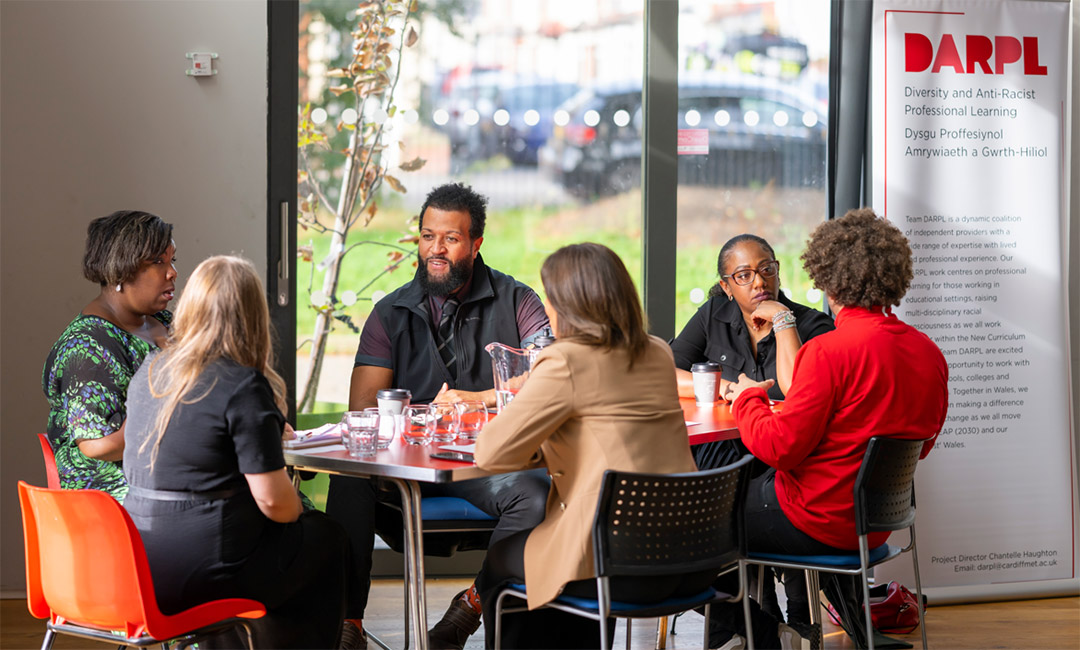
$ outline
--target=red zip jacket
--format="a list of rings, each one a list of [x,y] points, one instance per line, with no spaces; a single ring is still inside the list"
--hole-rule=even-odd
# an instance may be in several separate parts
[[[929,337],[879,308],[844,307],[835,319],[836,330],[816,337],[803,345],[796,356],[791,387],[781,413],[772,413],[765,389],[746,389],[731,406],[743,441],[755,456],[777,470],[775,483],[778,500],[785,515],[797,528],[823,543],[846,550],[859,548],[854,526],[853,485],[870,437],[881,434],[906,439],[936,437],[945,420],[948,402],[948,369],[943,354]],[[870,548],[886,542],[889,533],[869,534]],[[931,440],[922,451],[923,458],[934,445]]]

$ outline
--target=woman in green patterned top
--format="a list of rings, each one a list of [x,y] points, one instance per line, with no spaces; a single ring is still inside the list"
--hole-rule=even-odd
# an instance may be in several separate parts
[[[65,489],[101,489],[122,502],[128,489],[120,464],[124,448],[125,401],[129,382],[147,354],[165,344],[172,315],[165,309],[174,296],[176,273],[172,226],[154,215],[139,211],[119,211],[90,222],[83,265],[84,277],[100,285],[100,292],[67,327],[53,347],[44,366],[43,388],[50,405],[47,433],[56,458],[61,485]]]

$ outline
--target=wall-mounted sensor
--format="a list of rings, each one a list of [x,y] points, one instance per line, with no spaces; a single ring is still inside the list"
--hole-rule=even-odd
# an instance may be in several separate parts
[[[211,76],[217,74],[217,70],[213,68],[213,60],[218,58],[218,53],[187,53],[185,57],[191,61],[191,68],[186,71],[187,76]]]

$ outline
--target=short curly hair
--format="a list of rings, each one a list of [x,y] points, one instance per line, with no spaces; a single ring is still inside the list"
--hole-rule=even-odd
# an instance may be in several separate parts
[[[461,211],[468,212],[470,216],[469,236],[473,241],[483,236],[486,222],[486,214],[487,198],[473,190],[470,186],[460,183],[449,183],[434,188],[427,196],[419,212],[419,226],[423,228],[423,217],[428,207],[446,211]]]
[[[114,285],[132,280],[144,262],[150,261],[164,254],[172,242],[173,226],[151,213],[134,210],[122,210],[93,220],[88,226],[86,245],[83,262],[83,275],[89,280],[103,286]]]
[[[823,291],[839,305],[869,308],[877,306],[897,306],[907,291],[913,276],[912,252],[907,239],[896,226],[875,214],[871,208],[849,210],[844,216],[822,223],[812,232],[805,251],[801,256],[806,271],[816,287]]]

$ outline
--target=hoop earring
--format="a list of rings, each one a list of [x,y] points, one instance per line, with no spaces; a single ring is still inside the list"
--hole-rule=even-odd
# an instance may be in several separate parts
[[[120,283],[118,283],[115,288],[116,292],[121,292],[122,288],[122,284]]]
[[[733,296],[730,294],[728,294],[728,300],[731,301],[733,300]]]

